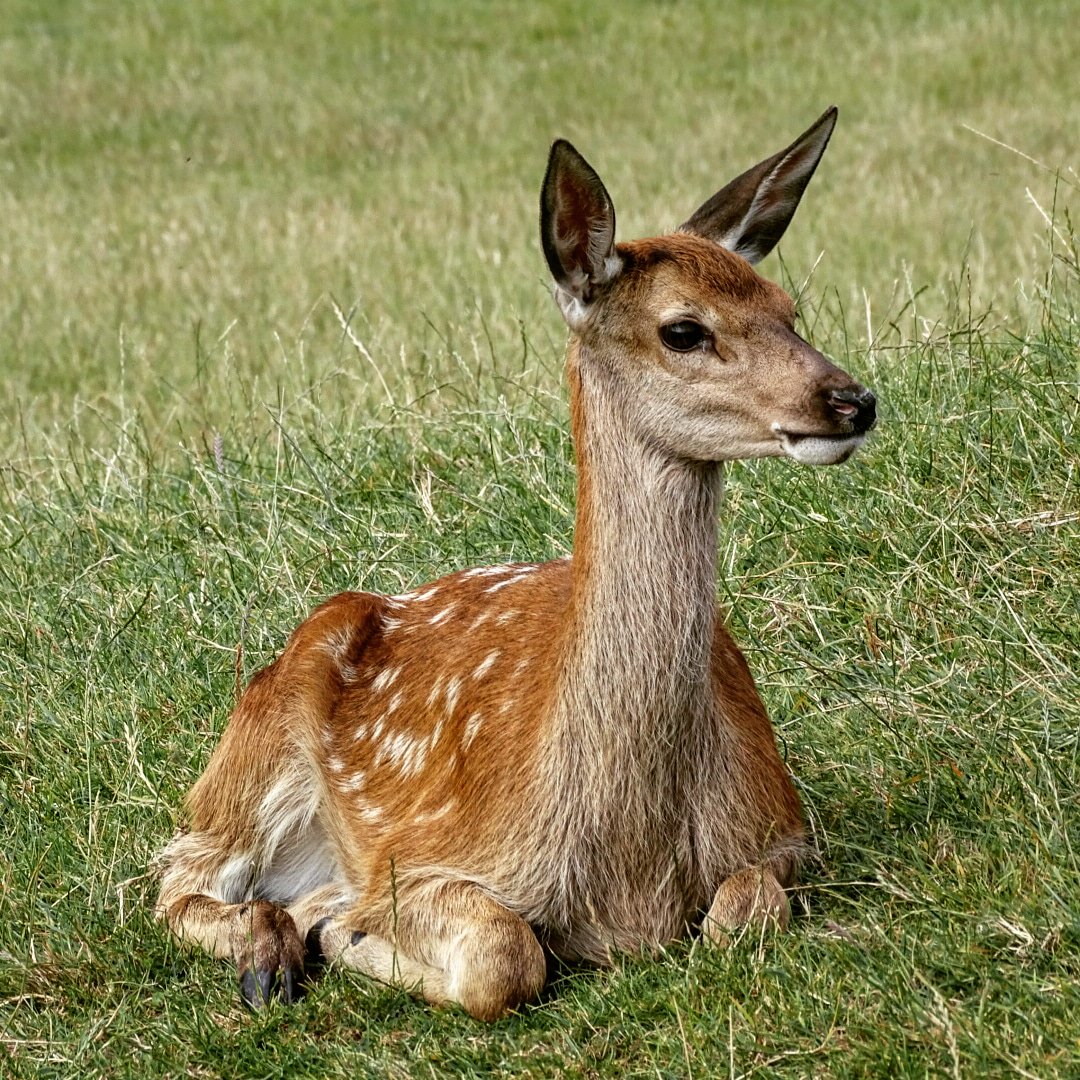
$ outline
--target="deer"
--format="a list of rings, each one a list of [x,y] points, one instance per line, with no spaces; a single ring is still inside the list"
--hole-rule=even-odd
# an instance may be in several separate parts
[[[300,997],[312,965],[339,965],[490,1022],[538,998],[552,961],[609,966],[620,953],[652,952],[694,931],[719,944],[742,932],[786,929],[797,870],[810,849],[799,797],[747,662],[725,627],[717,603],[717,527],[726,461],[784,456],[813,466],[845,462],[863,442],[876,422],[875,396],[797,334],[793,299],[753,269],[783,235],[829,142],[838,115],[834,106],[788,147],[730,181],[669,235],[616,243],[614,205],[598,174],[568,141],[553,142],[541,191],[540,240],[569,336],[566,359],[577,488],[572,555],[545,562],[482,566],[455,572],[396,596],[347,591],[320,603],[243,691],[212,756],[186,798],[186,823],[159,856],[156,913],[176,938],[236,963],[243,1000],[255,1008]]]

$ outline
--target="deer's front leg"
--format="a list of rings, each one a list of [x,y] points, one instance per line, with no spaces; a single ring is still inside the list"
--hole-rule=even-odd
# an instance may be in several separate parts
[[[727,943],[730,934],[745,927],[785,930],[790,920],[790,906],[785,892],[773,871],[765,866],[756,866],[739,871],[727,878],[718,888],[703,924],[703,936],[717,943]]]
[[[477,1019],[494,1020],[538,995],[546,980],[546,960],[542,949],[530,925],[469,882],[446,882],[409,890],[398,896],[392,916],[372,934],[356,928],[372,924],[361,909],[332,920],[319,931],[323,956],[355,968],[377,980],[418,992],[432,1004],[457,1003]]]
[[[158,910],[178,939],[200,944],[219,957],[231,957],[236,963],[243,998],[247,1004],[256,1009],[268,1004],[276,990],[288,1004],[297,998],[303,974],[304,946],[291,917],[283,908],[264,900],[228,904],[208,895],[192,893],[175,899]]]

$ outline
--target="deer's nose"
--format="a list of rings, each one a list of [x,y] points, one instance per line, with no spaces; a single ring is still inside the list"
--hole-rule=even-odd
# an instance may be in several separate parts
[[[827,393],[827,401],[832,410],[851,423],[855,433],[862,434],[870,430],[876,422],[876,397],[869,389],[857,387],[852,389],[832,390]]]

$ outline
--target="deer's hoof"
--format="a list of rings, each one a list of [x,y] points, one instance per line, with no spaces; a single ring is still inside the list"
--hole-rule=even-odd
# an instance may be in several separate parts
[[[303,969],[289,967],[274,971],[266,969],[256,971],[249,968],[240,974],[241,995],[245,1004],[256,1011],[268,1006],[277,997],[285,1004],[294,1004],[302,995]]]
[[[237,961],[242,999],[247,1005],[257,1010],[267,1006],[276,997],[288,1004],[297,1000],[301,992],[304,968],[304,947],[291,917],[282,909],[265,901],[255,901],[241,914],[234,932],[233,953]]]

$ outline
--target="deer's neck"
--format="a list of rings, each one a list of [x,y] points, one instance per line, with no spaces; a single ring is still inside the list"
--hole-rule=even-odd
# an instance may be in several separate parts
[[[723,478],[720,467],[674,460],[636,434],[632,403],[601,364],[586,363],[575,345],[571,353],[572,416],[578,468],[578,498],[571,595],[560,670],[558,717],[564,750],[578,758],[572,771],[601,797],[659,794],[630,788],[679,783],[678,756],[696,742],[691,729],[706,722],[709,697],[709,665],[715,621],[716,523]]]

